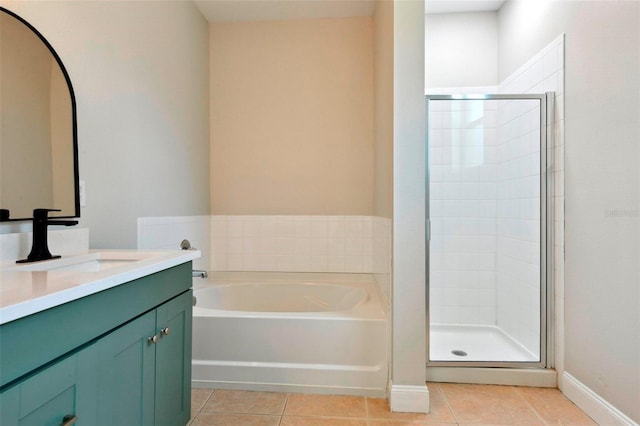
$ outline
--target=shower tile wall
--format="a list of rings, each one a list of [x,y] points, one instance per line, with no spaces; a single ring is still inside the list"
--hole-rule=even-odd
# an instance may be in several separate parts
[[[497,227],[501,230],[498,239],[498,296],[497,325],[517,340],[530,351],[537,352],[539,323],[538,307],[539,293],[533,284],[538,278],[539,263],[532,260],[539,255],[537,248],[537,230],[539,223],[533,216],[539,206],[531,196],[536,194],[519,193],[504,187],[501,192],[502,216]],[[561,35],[504,81],[499,87],[499,93],[536,93],[555,92],[554,141],[548,148],[548,155],[551,159],[553,185],[551,194],[553,211],[552,218],[554,234],[553,245],[553,256],[556,317],[562,318],[564,271],[564,131],[564,35]],[[527,118],[524,111],[510,111],[506,108],[500,114],[502,126],[499,131],[505,135],[499,146],[499,156],[503,162],[502,174],[513,182],[539,178],[532,174],[538,152],[534,152],[533,142],[526,142],[527,138],[537,137],[536,132],[532,132],[532,117]],[[556,353],[562,353],[562,329],[556,329]],[[521,135],[523,142],[519,148],[509,147],[507,132],[514,141]],[[510,255],[517,250],[520,254],[518,259]],[[510,120],[518,115],[522,118],[516,121]],[[561,357],[556,357],[556,364],[561,361]],[[563,321],[555,321],[561,325]]]
[[[430,278],[430,313],[432,323],[465,324],[496,324],[496,253],[497,135],[497,112],[495,103],[479,101],[431,101],[430,105],[429,124],[430,132],[429,159],[430,167],[430,212],[432,223]]]
[[[540,116],[539,102],[535,100],[499,101],[498,188],[497,246],[497,325],[535,355],[539,352],[540,308]]]

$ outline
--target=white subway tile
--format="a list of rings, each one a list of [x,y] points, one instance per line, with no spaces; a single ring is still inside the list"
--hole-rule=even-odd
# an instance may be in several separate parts
[[[327,270],[330,272],[346,272],[346,263],[344,255],[329,255],[327,259]]]
[[[243,270],[248,271],[258,271],[261,269],[260,266],[260,259],[259,255],[255,254],[247,254],[245,253],[243,260]]]
[[[359,273],[363,272],[363,256],[348,255],[344,257],[345,261],[345,272]]]
[[[278,255],[277,258],[277,267],[279,271],[293,271],[295,267],[294,262],[294,256],[292,255]]]
[[[226,216],[212,216],[210,226],[210,234],[212,238],[227,238],[227,225]]]
[[[260,224],[260,228],[259,232],[261,237],[266,238],[274,238],[278,237],[278,232],[277,221],[278,216],[260,216],[259,219]]]
[[[459,320],[461,324],[477,324],[479,319],[478,308],[474,306],[461,306],[459,312]]]
[[[313,255],[311,258],[311,270],[315,272],[328,272],[328,256],[326,255]]]
[[[270,255],[259,255],[260,265],[260,269],[263,271],[278,271],[278,256],[274,254]]]
[[[304,255],[298,254],[293,257],[293,270],[299,272],[303,272],[311,270],[311,261],[312,257],[309,255]]]
[[[344,221],[345,225],[345,238],[350,239],[357,239],[362,238],[363,229],[362,224],[362,218],[359,216],[347,216]]]
[[[306,238],[295,238],[295,254],[302,256],[312,256],[312,239]]]
[[[296,238],[296,228],[294,218],[290,216],[277,216],[277,236],[280,238]]]
[[[218,271],[223,271],[228,270],[227,255],[225,254],[212,254],[210,261],[210,266],[211,270]]]
[[[242,255],[243,253],[243,238],[229,238],[226,240],[227,244],[227,254],[232,255]]]
[[[227,270],[232,271],[242,271],[244,270],[244,266],[243,255],[241,254],[229,254],[227,257]]]
[[[257,237],[261,236],[260,228],[261,226],[259,218],[256,216],[246,216],[243,220],[243,237]]]
[[[319,218],[311,221],[311,238],[328,238],[328,222],[326,218]]]
[[[259,243],[257,238],[256,238],[247,237],[243,238],[243,253],[246,255],[256,255],[261,252],[260,251]]]
[[[296,238],[284,238],[282,237],[277,239],[277,254],[280,256],[292,256],[296,254],[296,245],[297,241]]]
[[[345,221],[343,216],[330,216],[328,222],[328,236],[333,239],[337,238],[344,239],[346,231],[346,226]]]
[[[374,271],[373,260],[373,256],[371,255],[366,255],[362,256],[362,268],[361,272],[364,273],[373,273]]]
[[[240,217],[236,216],[227,216],[227,236],[230,238],[242,238],[244,234],[243,225],[243,221]]]
[[[457,306],[442,306],[442,322],[448,324],[460,324],[460,313],[459,315],[460,308]]]
[[[329,256],[344,256],[346,253],[346,240],[343,238],[330,238],[326,241],[328,241],[328,248]]]
[[[312,221],[306,217],[300,216],[295,218],[294,224],[295,228],[295,236],[298,238],[310,238],[312,235]]]

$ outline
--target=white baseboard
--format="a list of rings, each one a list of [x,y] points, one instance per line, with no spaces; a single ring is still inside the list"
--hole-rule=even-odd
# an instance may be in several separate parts
[[[600,425],[619,425],[638,426],[638,423],[635,422],[588,387],[566,372],[564,372],[562,378],[562,390],[566,397],[569,399]]]
[[[429,413],[429,392],[426,385],[419,386],[397,385],[392,384],[390,394],[390,407],[392,412]]]

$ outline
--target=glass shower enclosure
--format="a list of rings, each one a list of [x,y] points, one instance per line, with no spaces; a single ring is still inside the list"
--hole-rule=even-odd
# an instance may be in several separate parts
[[[428,259],[427,324],[428,366],[537,367],[547,367],[550,360],[550,259],[548,247],[551,239],[550,222],[549,146],[552,133],[547,118],[552,109],[552,94],[534,95],[427,95],[426,100],[428,134],[427,165],[427,247]]]

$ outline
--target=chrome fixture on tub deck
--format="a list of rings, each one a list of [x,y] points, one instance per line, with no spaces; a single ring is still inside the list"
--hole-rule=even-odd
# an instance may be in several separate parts
[[[185,239],[184,238],[180,244],[181,251],[182,250],[197,250],[196,248],[191,246],[189,240]],[[192,270],[192,277],[208,278],[208,274],[207,271],[203,270],[194,270],[196,269]]]

